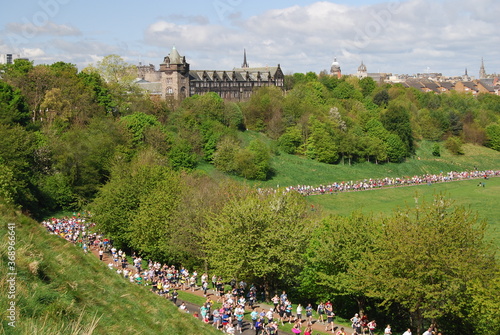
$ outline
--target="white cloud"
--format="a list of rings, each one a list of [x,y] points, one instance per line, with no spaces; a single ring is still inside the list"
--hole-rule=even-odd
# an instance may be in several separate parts
[[[70,25],[62,24],[57,24],[48,20],[45,24],[41,25],[37,25],[33,23],[29,22],[21,23],[15,22],[6,24],[6,33],[19,34],[27,38],[38,35],[65,36],[78,36],[83,33],[77,28]]]

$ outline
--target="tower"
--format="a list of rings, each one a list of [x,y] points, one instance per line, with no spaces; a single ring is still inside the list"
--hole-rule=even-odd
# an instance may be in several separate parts
[[[244,58],[242,66],[242,68],[249,68],[249,66],[247,62],[246,53],[246,49],[244,49]]]
[[[340,79],[342,75],[341,73],[341,69],[338,62],[336,58],[334,58],[334,62],[333,60],[331,67],[330,72],[331,75],[336,77]]]
[[[360,79],[367,77],[367,69],[363,62],[364,61],[362,61],[360,66],[358,67],[357,76]]]
[[[185,61],[185,56],[180,56],[174,45],[169,55],[165,57],[163,62],[160,66],[161,77],[162,97],[166,98],[170,97],[176,100],[181,100],[188,96],[190,91],[189,74],[189,64]]]
[[[486,70],[485,72],[483,57],[481,60],[481,65],[479,73],[479,79],[486,79],[487,77]]]

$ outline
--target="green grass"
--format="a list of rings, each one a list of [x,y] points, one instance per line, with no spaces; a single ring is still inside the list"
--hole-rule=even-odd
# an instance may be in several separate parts
[[[16,294],[15,298],[17,313],[17,325],[15,329],[7,325],[6,308],[2,309],[2,321],[0,333],[11,334],[168,334],[219,334],[213,328],[193,320],[191,315],[180,313],[174,305],[166,299],[149,292],[148,288],[134,285],[107,268],[106,264],[89,254],[85,255],[80,249],[58,237],[48,234],[41,225],[0,205],[0,262],[2,283],[6,283],[6,272],[8,259],[7,248],[7,222],[15,223],[16,239]],[[6,285],[2,284],[0,306],[8,306],[9,300],[6,291]]]
[[[488,221],[488,235],[500,248],[500,232],[498,222],[500,215],[500,176],[487,180],[477,179],[434,184],[430,185],[425,184],[416,186],[380,189],[367,191],[317,195],[307,197],[307,201],[328,213],[345,216],[349,215],[354,211],[360,211],[366,214],[388,214],[399,207],[409,206],[413,207],[417,204],[415,198],[418,198],[418,205],[425,201],[431,201],[434,195],[441,194],[452,200],[455,206],[463,206],[477,212],[479,217]],[[485,182],[485,187],[478,187],[478,182]]]

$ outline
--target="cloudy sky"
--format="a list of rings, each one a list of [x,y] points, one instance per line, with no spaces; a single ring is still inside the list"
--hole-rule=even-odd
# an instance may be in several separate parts
[[[396,1],[368,0],[340,0],[334,1],[286,0],[143,0],[23,0],[3,3],[0,13],[0,53],[14,53],[32,59],[37,64],[61,61],[77,64],[80,69],[110,54],[118,54],[131,63],[150,63],[158,65],[175,45],[180,54],[185,56],[193,69],[207,69],[228,70],[241,65],[245,47],[250,66],[280,65],[285,73],[320,71],[329,68],[335,56],[345,74],[354,73],[362,60],[367,66],[368,72],[413,73],[440,72],[446,75],[462,75],[466,67],[470,75],[477,75],[483,57],[487,73],[500,73],[500,38],[498,22],[500,0],[408,0]]]

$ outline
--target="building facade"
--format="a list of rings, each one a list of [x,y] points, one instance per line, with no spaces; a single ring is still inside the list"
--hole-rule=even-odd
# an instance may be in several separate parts
[[[181,56],[174,46],[169,55],[165,57],[157,72],[154,65],[138,65],[138,84],[149,92],[151,96],[155,96],[164,99],[181,100],[192,95],[203,95],[209,92],[214,92],[218,94],[224,99],[234,101],[243,101],[249,99],[255,88],[269,86],[284,87],[284,75],[279,65],[274,67],[249,67],[246,58],[246,49],[244,53],[244,59],[241,67],[230,70],[191,70],[185,56]]]

